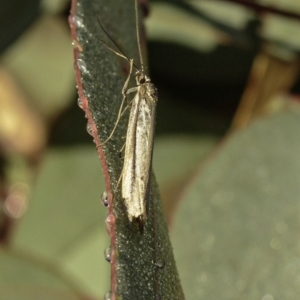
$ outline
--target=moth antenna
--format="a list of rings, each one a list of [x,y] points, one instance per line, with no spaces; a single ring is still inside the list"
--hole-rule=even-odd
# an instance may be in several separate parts
[[[142,55],[140,39],[139,28],[139,15],[138,4],[138,0],[135,0],[135,5],[136,21],[136,27],[137,41],[139,56],[141,67],[141,72],[144,73],[144,67]]]
[[[113,52],[117,55],[125,59],[130,63],[130,59],[128,57],[121,49],[109,34],[104,28],[101,23],[99,19],[99,17],[97,17],[97,20],[102,30],[109,39],[112,42],[119,52],[118,52],[114,50],[110,47],[102,40],[101,41],[109,50]],[[134,66],[136,70],[139,70],[137,66],[133,63],[133,67]]]

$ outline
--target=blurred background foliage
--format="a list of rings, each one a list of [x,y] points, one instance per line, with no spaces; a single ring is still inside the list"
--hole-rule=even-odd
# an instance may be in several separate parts
[[[220,255],[220,251],[229,252],[232,245],[230,231],[224,243],[219,244],[214,258],[206,253],[229,221],[223,215],[234,221],[235,216],[226,213],[240,206],[225,197],[236,195],[235,186],[246,186],[240,196],[256,206],[256,214],[246,213],[231,226],[231,232],[241,228],[235,236],[243,246],[231,251],[243,261],[247,259],[253,264],[260,260],[254,256],[243,259],[253,244],[259,249],[278,249],[278,241],[269,236],[273,222],[279,233],[296,230],[299,221],[289,225],[284,221],[272,220],[272,209],[262,210],[261,206],[270,195],[271,207],[276,206],[283,216],[286,207],[281,194],[268,194],[256,204],[253,199],[259,198],[260,180],[257,186],[247,180],[265,172],[268,179],[281,182],[287,178],[292,182],[299,179],[297,131],[299,112],[299,95],[300,5],[298,0],[261,0],[201,1],[141,1],[145,14],[150,13],[145,20],[148,42],[148,69],[159,93],[154,156],[154,169],[161,191],[167,217],[175,246],[174,250],[187,299],[297,299],[298,288],[294,285],[282,287],[279,291],[290,291],[285,294],[273,289],[282,279],[276,277],[270,285],[268,276],[243,277],[245,269],[222,268],[235,258]],[[109,264],[105,261],[102,253],[109,244],[104,222],[106,212],[99,202],[100,195],[104,189],[100,163],[91,138],[86,131],[86,119],[77,104],[71,37],[67,19],[71,2],[54,0],[17,1],[8,0],[0,2],[0,163],[1,184],[0,235],[2,245],[0,253],[0,299],[100,299],[109,288]],[[267,221],[253,231],[267,228],[260,237],[263,242],[271,240],[271,244],[258,244],[254,233],[246,247],[241,241],[249,232],[241,224],[251,218]],[[226,220],[218,227],[220,215],[213,213],[199,217],[206,199],[226,202],[222,217]],[[255,145],[252,174],[250,168],[245,168],[237,174],[246,174],[244,179],[234,173],[238,160],[245,160],[247,151]],[[294,273],[299,273],[299,251],[292,246],[284,252],[277,254],[277,261],[293,259]],[[209,244],[204,250],[186,246],[190,244],[188,232],[195,232],[200,234],[190,239]],[[283,152],[290,160],[274,171],[269,171]],[[299,205],[296,200],[289,202],[290,214],[299,214]],[[196,258],[202,261],[192,270],[185,262]],[[288,189],[293,197],[300,194],[296,184]],[[284,265],[275,270],[267,268],[268,274],[283,273]],[[286,141],[278,144],[276,155],[269,154],[283,136]],[[214,183],[208,191],[204,183],[212,176]],[[287,237],[286,244],[300,242],[292,235]],[[214,294],[212,286],[222,286],[222,292]],[[200,206],[187,205],[190,198]],[[211,259],[219,262],[218,266],[210,266]],[[227,139],[213,147],[226,134]],[[276,254],[265,255],[264,262]],[[188,223],[191,214],[197,219]],[[268,160],[263,171],[259,167]],[[294,219],[285,212],[286,219]],[[226,193],[220,188],[226,184]],[[197,226],[204,220],[199,231]],[[279,135],[268,134],[274,131]],[[240,205],[243,212],[246,206]]]

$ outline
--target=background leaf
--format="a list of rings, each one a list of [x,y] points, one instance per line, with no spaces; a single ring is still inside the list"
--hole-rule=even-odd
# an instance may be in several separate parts
[[[87,300],[92,298],[85,297],[78,289],[74,283],[62,272],[58,268],[54,268],[47,262],[37,258],[37,256],[33,257],[23,252],[11,251],[0,249],[0,259],[1,267],[0,278],[1,298],[4,299],[24,300],[35,299],[50,299]]]
[[[104,249],[109,245],[108,236],[104,227],[105,211],[100,204],[100,191],[104,191],[104,184],[99,167],[99,162],[93,147],[86,146],[68,149],[58,149],[50,151],[45,157],[28,211],[14,232],[12,244],[15,249],[23,249],[45,259],[51,259],[51,263],[57,266],[80,279],[80,287],[94,295],[103,295],[109,284],[109,266],[103,257]],[[84,180],[82,169],[89,169],[89,180]]]
[[[197,174],[191,187],[187,190],[174,224],[173,233],[173,241],[176,259],[187,299],[220,299],[224,300],[243,299],[296,299],[299,292],[299,245],[298,241],[300,180],[300,161],[299,156],[300,146],[298,133],[300,128],[299,110],[283,113],[254,123],[248,128],[227,139],[207,162],[203,170]]]

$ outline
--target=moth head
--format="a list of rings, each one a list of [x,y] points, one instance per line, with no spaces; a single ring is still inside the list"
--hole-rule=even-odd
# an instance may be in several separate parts
[[[138,85],[139,85],[150,82],[150,78],[146,75],[145,75],[143,71],[138,70],[135,75],[136,79],[137,86]]]

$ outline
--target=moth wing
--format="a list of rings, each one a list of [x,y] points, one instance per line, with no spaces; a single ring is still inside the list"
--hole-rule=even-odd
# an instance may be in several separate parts
[[[156,103],[150,98],[145,94],[144,96],[140,101],[137,123],[136,148],[136,156],[139,157],[140,164],[136,164],[135,168],[136,170],[136,186],[139,190],[139,196],[143,201],[144,208],[143,206],[144,211],[146,211],[146,199],[149,181],[151,173],[153,146],[155,115]]]
[[[132,102],[127,131],[124,160],[122,179],[122,196],[124,199],[130,221],[134,219],[144,220],[146,216],[146,199],[147,195],[152,162],[153,142],[155,117],[156,103],[157,99],[150,96],[152,90],[153,90],[152,86],[142,85],[139,88],[137,93]]]
[[[135,176],[135,166],[134,168],[136,158],[135,156],[136,138],[135,140],[139,106],[139,98],[137,93],[133,99],[132,102],[129,119],[127,131],[125,148],[124,157],[124,161],[122,177],[122,197],[126,199],[130,197],[132,193],[133,187],[133,183]]]

